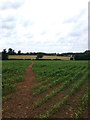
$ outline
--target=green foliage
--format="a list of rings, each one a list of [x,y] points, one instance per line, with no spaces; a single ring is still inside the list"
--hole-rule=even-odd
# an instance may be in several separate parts
[[[38,83],[33,89],[33,94],[38,96],[44,92],[46,92],[46,93],[43,98],[37,100],[37,98],[34,103],[34,108],[38,107],[42,107],[42,105],[46,103],[58,94],[60,94],[64,91],[68,91],[67,90],[69,91],[65,93],[60,100],[57,100],[57,102],[53,104],[52,105],[48,110],[46,109],[45,113],[40,115],[39,117],[43,119],[47,119],[54,114],[65,105],[66,105],[70,97],[76,94],[80,89],[83,84],[87,82],[88,78],[88,72],[87,74],[88,66],[88,61],[50,61],[39,61],[37,60],[33,66],[33,70],[36,74],[37,83]],[[23,80],[24,76],[23,76],[27,67],[31,62],[32,61],[21,60],[23,61],[18,60],[20,61],[3,61],[3,70],[2,68],[3,74],[3,95],[6,95],[10,93],[11,92],[15,91],[15,90],[17,83]],[[77,109],[76,116],[80,116],[82,112],[82,111],[87,103],[87,96],[84,96],[81,102],[83,107],[78,110]],[[49,89],[52,88],[51,90]],[[47,91],[50,90],[49,92]]]
[[[76,54],[74,58],[76,59],[74,60],[90,60],[90,50],[88,50],[83,53]]]
[[[80,75],[84,75],[83,74],[86,70],[81,71],[83,72],[74,72],[77,73],[73,78],[74,79],[70,78],[68,79],[63,82],[63,83],[58,89],[51,91],[51,93],[46,95],[46,96],[39,101],[35,102],[35,106],[38,107],[45,103],[46,102],[54,96],[56,96],[59,92],[60,94],[60,91],[64,90],[64,89],[69,87],[69,85],[72,85],[72,88],[73,86],[72,84],[73,84],[73,81],[76,85],[77,86],[73,85],[75,86],[73,87],[77,87],[77,91],[78,90],[78,86],[81,86],[78,84],[81,84],[81,82],[76,83],[77,81],[78,80],[79,80]],[[70,92],[70,94],[73,94],[75,92],[71,90],[73,92]],[[87,75],[83,77],[85,77],[88,75],[86,74]],[[77,70],[78,71],[81,69]],[[82,82],[84,82],[83,80]],[[81,78],[81,80],[82,80],[82,79]],[[75,90],[76,90],[76,89],[75,89]],[[69,94],[69,93],[68,93],[68,94]]]
[[[34,107],[41,107],[46,103],[52,99],[56,96],[58,95],[56,94],[60,94],[64,91],[68,91],[67,90],[70,92],[66,92],[63,98],[55,104],[48,109],[45,113],[40,115],[39,117],[43,119],[47,119],[59,110],[68,102],[69,98],[77,93],[83,84],[87,82],[88,78],[87,69],[88,71],[88,61],[36,61],[33,67],[34,72],[36,72],[38,84],[34,87],[33,91],[34,95],[39,95],[44,92],[47,93],[44,97],[40,99],[35,101],[34,103]],[[50,89],[52,86],[51,92],[50,90],[48,94],[49,87]]]
[[[8,58],[8,53],[7,53],[5,48],[2,52],[2,60],[7,60]]]
[[[11,92],[15,91],[17,83],[22,81],[23,79],[24,81],[24,77],[25,71],[27,68],[30,63],[31,65],[31,61],[18,60],[14,61],[16,60],[10,60],[12,61],[9,60],[7,61],[2,61],[2,90],[3,96],[9,94]]]
[[[82,72],[81,71],[85,69],[87,69],[87,62],[85,62],[83,61],[80,65],[80,62],[72,61],[74,62],[70,61],[38,61],[38,63],[37,61],[33,67],[33,69],[37,74],[37,79],[39,82],[40,83],[36,85],[38,86],[35,86],[33,90],[34,94],[39,94],[43,92],[56,85],[58,85],[66,81],[70,80],[71,83],[72,79],[74,79],[74,76],[77,77],[81,76]],[[76,73],[80,72],[79,73],[79,74]]]
[[[38,53],[36,59],[42,58],[43,57],[43,53]]]
[[[87,93],[82,97],[80,105],[75,112],[75,116],[74,114],[75,119],[79,119],[80,117],[80,116],[84,110],[85,108],[88,104],[88,94]]]
[[[47,111],[45,111],[47,112],[41,115],[40,114],[40,118],[48,118],[52,115],[56,113],[58,110],[59,108],[59,111],[61,107],[62,108],[67,102],[70,97],[75,94],[77,90],[79,90],[83,82],[84,84],[86,77],[85,75],[83,78],[73,85],[73,88],[71,88],[69,93],[60,101],[57,103],[51,108]],[[83,101],[85,104],[87,100],[87,98],[84,98]],[[85,97],[87,97],[86,95]],[[81,109],[80,108],[80,110],[81,110]]]

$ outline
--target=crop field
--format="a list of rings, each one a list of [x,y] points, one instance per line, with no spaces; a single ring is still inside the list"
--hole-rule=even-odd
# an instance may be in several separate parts
[[[33,89],[33,95],[44,96],[34,102],[35,106],[38,110],[40,109],[42,110],[42,114],[40,113],[38,117],[43,118],[47,118],[51,117],[56,118],[65,117],[66,115],[66,118],[70,117],[79,118],[80,116],[85,117],[86,112],[87,112],[88,96],[88,65],[87,61],[52,61],[54,62],[47,61],[49,62],[45,61],[43,62],[39,61],[34,64],[33,69],[37,74],[37,79],[38,83]],[[64,112],[64,116],[63,114],[63,110],[65,110]],[[75,103],[76,101],[76,105]]]
[[[2,92],[2,61],[0,59],[0,102],[1,104]]]
[[[7,58],[12,59],[36,59],[36,55],[9,55],[9,57]]]
[[[17,83],[22,81],[23,79],[24,81],[24,75],[26,68],[27,70],[28,65],[32,64],[31,63],[31,61],[26,61],[28,62],[21,60],[17,61],[13,60],[11,61],[7,60],[9,61],[2,61],[2,92],[3,96],[8,94],[14,91],[15,91],[16,85]]]
[[[32,102],[33,107],[32,112],[35,118],[76,118],[74,119],[83,118],[87,118],[88,116],[88,92],[89,91],[88,88],[88,75],[90,72],[88,69],[88,61],[58,61],[60,60],[54,61],[34,61],[34,64],[32,65],[32,69],[35,74],[36,84],[34,84],[32,88],[32,92],[34,99]],[[32,61],[24,60],[19,60],[15,61],[11,60],[12,61],[5,61],[1,62],[3,63],[2,73],[3,77],[2,81],[3,87],[3,95],[5,96],[11,92],[15,90],[17,83],[22,81],[24,77],[24,75],[26,68],[30,65]]]
[[[37,56],[35,55],[9,55],[9,59],[36,59]],[[66,56],[67,57],[63,56],[44,56],[40,59],[57,59],[66,60],[70,60],[70,57]]]
[[[66,60],[70,60],[70,57],[66,56],[43,56],[43,59],[57,59]]]

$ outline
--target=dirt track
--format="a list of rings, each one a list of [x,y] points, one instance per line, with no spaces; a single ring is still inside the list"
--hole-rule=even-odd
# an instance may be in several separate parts
[[[32,118],[33,116],[32,112],[33,108],[33,101],[37,98],[33,96],[32,92],[32,88],[36,83],[35,79],[35,75],[32,69],[32,65],[35,63],[32,63],[28,68],[25,75],[25,80],[17,85],[17,89],[16,92],[11,94],[7,96],[7,100],[4,102],[3,103],[3,108],[2,117],[5,118],[13,118],[11,117],[16,118],[25,118],[29,117]]]

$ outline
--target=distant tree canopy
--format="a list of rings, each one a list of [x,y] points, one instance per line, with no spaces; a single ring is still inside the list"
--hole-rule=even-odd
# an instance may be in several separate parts
[[[38,53],[36,59],[39,59],[43,57],[43,53]]]
[[[60,53],[62,54],[58,53],[50,53],[36,52],[30,52],[22,53],[20,49],[16,54],[15,50],[14,50],[11,48],[9,48],[7,52],[6,49],[3,49],[2,54],[2,59],[4,60],[8,59],[8,55],[36,55],[37,56],[36,59],[40,59],[41,58],[45,55],[46,56],[73,56],[69,58],[71,59],[69,60],[90,60],[90,50],[86,50],[85,52],[81,53],[71,53],[73,52],[65,53]]]
[[[8,51],[8,55],[15,55],[17,53],[11,48],[9,48]]]
[[[88,50],[83,53],[76,54],[74,57],[75,60],[90,60],[90,50]]]
[[[3,49],[2,54],[2,60],[7,60],[8,58],[8,52],[7,54],[6,49]]]
[[[21,55],[21,50],[19,50],[18,53],[18,55]]]

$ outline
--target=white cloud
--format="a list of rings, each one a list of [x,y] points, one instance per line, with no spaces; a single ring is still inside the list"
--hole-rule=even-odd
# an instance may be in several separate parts
[[[76,51],[76,52],[83,51],[87,49],[88,39],[87,31],[88,25],[87,20],[88,22],[88,0],[38,0],[1,0],[0,3],[0,34],[1,46],[0,50],[1,52],[3,48],[7,48],[11,47],[15,49],[16,50],[20,49],[25,52],[28,51],[35,51],[54,52],[59,52],[59,53],[63,52]]]

